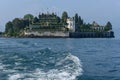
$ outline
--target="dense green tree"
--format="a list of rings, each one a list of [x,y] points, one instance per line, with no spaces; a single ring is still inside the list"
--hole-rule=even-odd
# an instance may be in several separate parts
[[[13,23],[13,27],[14,31],[19,31],[20,29],[21,22],[19,18],[15,18],[12,22]]]
[[[78,14],[76,12],[75,17],[75,24],[78,24]]]
[[[25,17],[23,19],[26,21],[24,22],[29,22],[29,24],[31,24],[34,18],[35,17],[31,14],[27,14],[23,16]]]
[[[79,15],[78,20],[78,24],[79,26],[83,24],[83,21]]]
[[[62,21],[65,25],[68,17],[68,14],[65,10],[62,14]]]
[[[21,31],[22,33],[23,31],[25,28],[25,26],[26,28],[29,24],[28,20],[21,19],[17,18],[15,18],[12,22],[13,26],[13,30],[14,30],[13,36],[20,36],[21,35]]]
[[[75,21],[75,32],[78,32],[79,30],[78,19],[78,14],[76,13],[74,17]]]
[[[18,32],[26,27],[26,23],[23,19],[15,18],[12,22],[14,31],[17,32]]]
[[[34,16],[31,14],[26,14],[25,16],[24,14],[24,19],[32,21],[30,20],[33,20]]]
[[[24,28],[28,26],[30,25],[28,24],[32,24],[28,21],[30,20],[21,20],[23,25],[23,29]]]
[[[108,23],[105,25],[105,31],[113,30],[112,29],[112,24],[110,22],[106,22]]]
[[[12,36],[14,32],[13,27],[12,21],[11,23],[10,21],[6,23],[5,28],[5,33],[10,36]]]

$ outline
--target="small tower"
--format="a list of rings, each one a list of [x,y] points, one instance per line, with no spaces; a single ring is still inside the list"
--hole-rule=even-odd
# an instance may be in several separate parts
[[[74,32],[75,32],[75,23],[74,19],[70,18],[67,19],[67,24],[66,28],[70,29],[68,30]]]

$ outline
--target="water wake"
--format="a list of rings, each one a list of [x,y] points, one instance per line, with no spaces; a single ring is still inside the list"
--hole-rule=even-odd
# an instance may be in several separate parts
[[[70,54],[71,53],[63,52],[54,52],[50,49],[46,48],[48,49],[44,49],[34,52],[32,52],[26,55],[27,54],[22,55],[24,54],[13,54],[10,58],[9,56],[9,60],[15,62],[13,63],[7,63],[7,61],[5,60],[3,60],[4,65],[8,65],[9,66],[4,66],[4,72],[8,74],[8,80],[76,80],[76,77],[80,76],[80,74],[81,76],[83,71],[82,68],[81,61],[77,57]],[[0,68],[3,69],[3,67]]]

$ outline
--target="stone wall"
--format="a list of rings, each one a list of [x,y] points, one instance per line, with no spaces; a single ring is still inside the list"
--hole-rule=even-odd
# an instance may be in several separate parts
[[[24,35],[27,36],[40,37],[69,37],[69,33],[67,32],[58,31],[54,32],[46,31],[47,32],[43,32],[31,31],[32,32],[27,31],[29,32],[24,32]]]
[[[69,35],[70,38],[114,38],[114,32],[110,31],[111,32],[71,32]]]

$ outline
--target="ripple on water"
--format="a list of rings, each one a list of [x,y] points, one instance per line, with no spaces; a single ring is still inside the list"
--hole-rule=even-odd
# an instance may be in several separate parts
[[[74,56],[69,53],[65,52],[55,52],[50,49],[46,48],[48,49],[44,49],[37,51],[33,52],[24,54],[24,55],[21,53],[14,54],[14,53],[9,55],[9,53],[6,57],[6,58],[4,57],[3,61],[4,65],[10,65],[8,66],[4,66],[0,68],[4,70],[3,72],[5,72],[8,76],[8,80],[75,80],[77,76],[78,76],[82,75],[82,71],[83,73],[81,62],[78,57]],[[12,62],[12,63],[10,62],[11,60]]]

